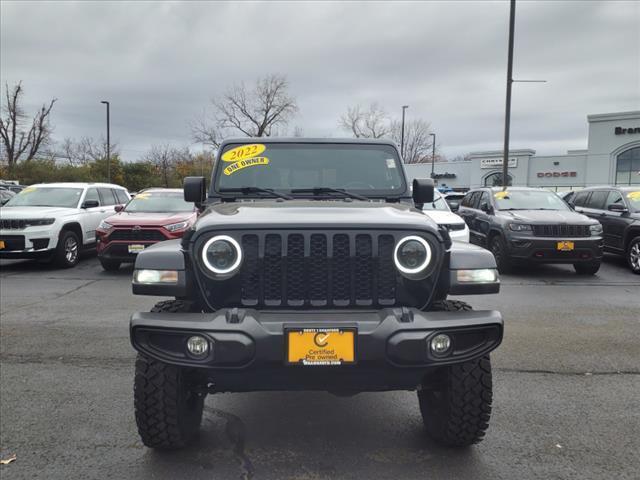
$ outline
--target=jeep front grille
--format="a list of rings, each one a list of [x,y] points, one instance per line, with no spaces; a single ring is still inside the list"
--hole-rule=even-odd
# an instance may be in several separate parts
[[[394,242],[393,235],[381,235],[336,233],[331,235],[323,233],[294,233],[286,234],[269,233],[265,235],[245,234],[240,238],[245,259],[240,274],[241,303],[246,307],[255,305],[301,307],[307,305],[318,307],[329,306],[341,307],[350,305],[369,306],[374,304],[391,305],[395,303],[396,273],[392,258]]]
[[[589,225],[564,225],[553,224],[549,225],[532,225],[534,236],[549,237],[562,237],[566,238],[587,237],[591,236]]]

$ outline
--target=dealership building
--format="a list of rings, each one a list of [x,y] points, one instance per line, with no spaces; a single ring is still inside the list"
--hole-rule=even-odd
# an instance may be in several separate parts
[[[516,186],[544,187],[557,191],[572,190],[594,185],[640,185],[640,111],[588,115],[588,141],[586,150],[569,150],[565,155],[537,156],[532,149],[511,150],[509,156],[508,174],[510,184]],[[455,190],[462,190],[482,186],[502,186],[502,174],[503,156],[502,151],[471,152],[465,161],[435,163],[434,177],[439,187],[449,187]],[[405,166],[409,178],[427,178],[431,176],[431,164],[410,164]]]

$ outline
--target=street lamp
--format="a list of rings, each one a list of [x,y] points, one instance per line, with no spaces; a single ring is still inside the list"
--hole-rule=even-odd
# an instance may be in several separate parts
[[[108,178],[107,183],[111,183],[110,174],[110,136],[110,105],[109,101],[103,101],[99,102],[106,105],[106,112],[107,118],[106,116],[107,126],[107,174]]]
[[[435,177],[434,169],[435,161],[435,151],[436,139],[436,135],[437,134],[433,133],[428,134],[433,137],[432,150],[432,165],[431,178]]]
[[[410,107],[408,105],[404,105],[403,107],[402,105],[402,114],[401,135],[401,155],[403,158],[403,163],[404,161],[404,140],[405,120],[405,112],[408,107]]]

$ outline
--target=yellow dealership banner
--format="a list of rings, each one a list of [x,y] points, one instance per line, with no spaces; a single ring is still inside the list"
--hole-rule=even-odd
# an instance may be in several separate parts
[[[249,144],[234,148],[223,153],[221,159],[226,162],[236,162],[242,160],[259,156],[261,154],[266,150],[266,146],[263,144]]]
[[[226,167],[223,171],[225,175],[231,175],[236,172],[245,168],[253,166],[262,165],[268,165],[270,160],[266,157],[256,157],[243,160],[239,161],[230,165]]]

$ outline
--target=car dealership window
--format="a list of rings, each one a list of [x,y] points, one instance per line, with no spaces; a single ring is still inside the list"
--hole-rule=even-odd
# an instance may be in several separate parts
[[[625,185],[640,184],[640,147],[635,147],[621,153],[617,156],[616,169],[616,184]]]
[[[484,181],[484,185],[489,187],[498,186],[503,186],[503,176],[502,172],[496,172],[486,176]],[[513,180],[511,175],[507,174],[507,182],[508,186],[512,186],[512,182]]]

